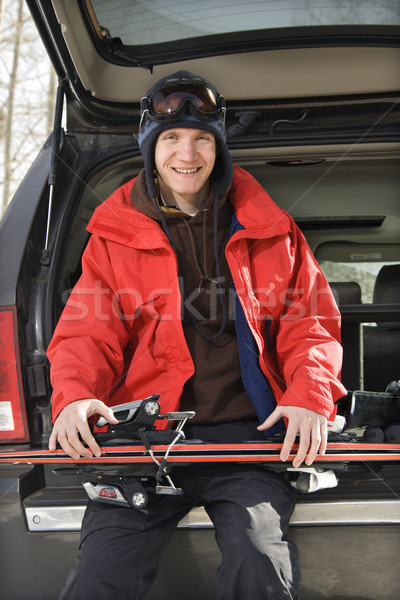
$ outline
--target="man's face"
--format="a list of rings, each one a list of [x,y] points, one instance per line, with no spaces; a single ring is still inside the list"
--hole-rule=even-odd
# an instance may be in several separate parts
[[[161,195],[167,204],[180,204],[181,199],[198,210],[210,192],[210,183],[209,179],[215,163],[216,155],[216,144],[214,135],[204,130],[180,128],[166,130],[159,135],[155,148],[155,163],[159,178]]]

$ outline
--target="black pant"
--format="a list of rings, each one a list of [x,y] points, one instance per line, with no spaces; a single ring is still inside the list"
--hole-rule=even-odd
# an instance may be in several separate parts
[[[155,580],[158,559],[179,522],[195,505],[203,505],[215,526],[216,539],[222,554],[222,562],[217,571],[215,581],[215,597],[221,600],[291,600],[296,597],[300,578],[297,549],[286,537],[289,520],[294,508],[294,493],[281,476],[256,465],[244,464],[216,464],[174,468],[172,473],[174,484],[184,489],[184,496],[165,496],[152,494],[145,511],[90,502],[83,521],[80,547],[75,566],[60,597],[64,600],[118,600],[143,598]],[[182,598],[191,598],[191,589],[182,590]]]

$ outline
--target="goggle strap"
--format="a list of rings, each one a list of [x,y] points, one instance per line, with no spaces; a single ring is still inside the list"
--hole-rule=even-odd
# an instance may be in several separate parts
[[[143,109],[142,112],[140,121],[139,126],[139,130],[141,129],[143,122],[147,113],[149,113],[149,109],[147,108],[145,109]]]

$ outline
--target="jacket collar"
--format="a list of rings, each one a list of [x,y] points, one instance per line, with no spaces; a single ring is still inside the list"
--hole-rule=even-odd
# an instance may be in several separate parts
[[[97,207],[86,229],[91,233],[98,235],[108,240],[140,249],[149,249],[166,248],[170,249],[168,239],[160,227],[155,221],[132,206],[131,199],[131,190],[135,179],[128,182],[118,189],[106,200],[101,205]]]
[[[88,225],[87,230],[108,240],[140,249],[151,249],[164,248],[171,249],[168,239],[158,223],[132,206],[131,199],[131,191],[135,178],[119,188],[105,201],[96,209]],[[290,229],[291,223],[287,214],[275,204],[256,179],[247,172],[239,167],[234,167],[234,178],[228,195],[241,229],[237,236],[255,238],[261,237],[266,238],[287,233]]]
[[[236,218],[240,223],[245,231],[240,237],[257,237],[261,236],[265,238],[287,233],[290,229],[291,225],[291,221],[286,212],[276,205],[258,181],[246,171],[239,167],[234,166],[234,178],[229,193],[229,199],[235,211]]]

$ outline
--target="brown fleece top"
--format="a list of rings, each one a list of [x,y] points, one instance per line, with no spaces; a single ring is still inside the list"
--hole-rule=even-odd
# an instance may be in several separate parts
[[[213,280],[217,277],[214,250],[214,232],[213,195],[211,195],[197,214],[192,217],[174,208],[162,207],[164,217],[177,254],[180,276],[182,277],[185,301],[183,319],[184,334],[195,366],[195,373],[185,384],[180,405],[180,410],[195,410],[196,415],[190,424],[207,424],[255,418],[255,410],[244,389],[241,374],[234,319],[233,285],[231,287],[231,276],[225,255],[225,248],[228,241],[232,209],[226,195],[219,199],[218,214],[218,252],[223,291],[223,297],[227,314],[227,319],[223,332],[214,340],[205,339],[195,328],[189,314],[189,308],[195,317],[200,329],[208,335],[215,335],[222,325],[222,309],[216,284]],[[144,170],[142,170],[132,188],[131,198],[133,206],[148,216],[160,222],[160,216],[154,202],[147,193]]]

